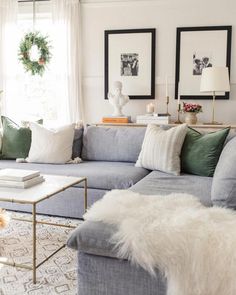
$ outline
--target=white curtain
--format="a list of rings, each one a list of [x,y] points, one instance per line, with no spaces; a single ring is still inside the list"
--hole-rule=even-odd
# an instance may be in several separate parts
[[[1,114],[6,114],[8,106],[8,100],[14,95],[16,90],[12,87],[12,83],[15,78],[15,73],[17,61],[17,47],[16,38],[12,38],[17,34],[17,18],[18,4],[17,0],[0,0],[0,90],[4,90],[1,96]]]
[[[59,116],[64,118],[68,122],[77,122],[83,119],[83,106],[81,88],[81,49],[80,30],[81,32],[80,4],[79,0],[52,0],[52,11],[54,30],[53,55],[54,53],[53,63],[52,67],[57,78],[57,91],[59,107],[58,110]]]

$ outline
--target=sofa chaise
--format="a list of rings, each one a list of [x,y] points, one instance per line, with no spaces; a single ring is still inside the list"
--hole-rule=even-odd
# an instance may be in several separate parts
[[[129,261],[118,259],[116,252],[114,249],[115,245],[110,242],[112,236],[116,231],[116,227],[98,222],[85,221],[79,228],[75,230],[68,240],[68,246],[78,251],[78,295],[161,295],[166,295],[166,280],[158,270],[156,270],[156,278],[153,277],[140,267],[131,265]],[[133,191],[145,194],[157,194],[166,195],[173,192],[185,192],[198,196],[204,205],[208,206],[212,206],[211,195],[212,178],[188,175],[175,176],[156,171],[153,171],[130,188]]]

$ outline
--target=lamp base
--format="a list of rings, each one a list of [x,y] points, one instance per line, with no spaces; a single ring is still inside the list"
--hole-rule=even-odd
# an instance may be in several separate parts
[[[223,123],[215,122],[217,121],[211,121],[213,122],[203,123],[205,125],[223,125]]]

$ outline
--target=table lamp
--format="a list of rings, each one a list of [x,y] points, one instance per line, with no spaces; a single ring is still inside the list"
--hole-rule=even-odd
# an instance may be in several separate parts
[[[222,124],[215,121],[215,100],[216,92],[226,92],[230,91],[229,76],[229,72],[227,67],[211,67],[207,68],[204,68],[202,72],[201,82],[200,91],[203,92],[212,92],[213,94],[212,109],[212,121],[209,123],[203,123],[205,124],[214,125],[218,125]]]

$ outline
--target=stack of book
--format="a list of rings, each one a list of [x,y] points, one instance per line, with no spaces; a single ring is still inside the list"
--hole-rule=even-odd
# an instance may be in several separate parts
[[[153,115],[140,115],[136,117],[136,123],[141,124],[152,124],[163,125],[170,124],[170,116],[163,114],[157,114]]]
[[[40,175],[39,171],[26,170],[18,169],[4,169],[0,170],[0,187],[18,188],[22,188],[25,189],[33,186],[43,182],[44,181],[44,177]]]
[[[132,122],[131,121],[131,117],[129,116],[119,116],[121,117],[109,116],[111,117],[107,116],[109,117],[103,117],[102,119],[102,123],[125,123],[123,124],[128,123]]]

